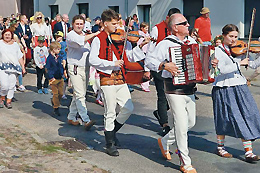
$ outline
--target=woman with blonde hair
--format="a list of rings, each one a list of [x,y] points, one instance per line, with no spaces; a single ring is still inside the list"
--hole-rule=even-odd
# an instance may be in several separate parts
[[[33,37],[32,40],[33,47],[36,47],[38,44],[38,37],[40,36],[44,36],[47,41],[44,45],[47,47],[49,47],[50,43],[50,35],[48,33],[48,29],[46,24],[44,20],[44,15],[40,12],[36,12],[34,16],[34,17],[31,27],[30,25],[32,34]]]

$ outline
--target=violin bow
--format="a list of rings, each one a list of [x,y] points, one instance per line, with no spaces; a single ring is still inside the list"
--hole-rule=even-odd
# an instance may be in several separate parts
[[[249,51],[251,43],[249,42],[251,42],[253,29],[255,16],[256,10],[256,8],[253,8],[251,22],[250,30],[248,43],[247,48],[248,48],[246,54],[246,58],[250,57],[249,56]],[[245,67],[247,70],[248,65],[246,65]]]
[[[121,59],[123,60],[124,52],[126,47],[128,32],[129,34],[129,29],[128,29],[130,25],[131,20],[130,22],[131,18],[131,16],[129,16],[128,24],[126,29],[127,31],[126,32],[126,36],[124,37],[126,37],[124,41],[124,43],[122,55]]]

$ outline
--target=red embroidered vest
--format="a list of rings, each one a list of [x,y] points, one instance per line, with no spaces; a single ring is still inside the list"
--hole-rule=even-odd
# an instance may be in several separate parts
[[[166,37],[169,35],[170,35],[170,31],[168,29],[167,25],[165,21],[162,21],[162,22],[156,25],[156,26],[158,30],[158,37],[156,43],[157,44],[161,41]]]

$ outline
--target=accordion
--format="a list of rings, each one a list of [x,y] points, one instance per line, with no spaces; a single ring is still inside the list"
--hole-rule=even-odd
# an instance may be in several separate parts
[[[190,45],[185,45],[173,47],[170,47],[169,50],[170,57],[169,58],[170,62],[174,62],[179,69],[179,71],[181,71],[179,75],[173,77],[173,84],[176,85],[185,85],[191,83],[209,83],[214,82],[214,78],[212,77],[211,62],[211,54],[213,53],[214,47],[212,46],[200,46],[197,44],[192,44]]]

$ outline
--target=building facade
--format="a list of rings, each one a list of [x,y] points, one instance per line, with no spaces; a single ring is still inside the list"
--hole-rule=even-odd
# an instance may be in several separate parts
[[[123,18],[137,13],[140,22],[144,21],[149,23],[151,27],[165,19],[165,17],[169,9],[173,7],[179,8],[184,15],[188,20],[192,28],[193,27],[195,19],[200,16],[200,9],[203,7],[207,7],[210,9],[211,27],[213,37],[220,34],[223,26],[227,24],[232,23],[238,26],[240,30],[240,38],[244,38],[248,37],[252,11],[253,7],[257,8],[260,4],[260,0],[0,0],[0,8],[5,9],[3,4],[10,6],[12,4],[16,4],[12,10],[16,9],[24,14],[33,15],[33,11],[41,11],[44,15],[53,18],[58,13],[63,14],[65,13],[69,15],[71,20],[75,14],[85,13],[91,20],[97,16],[100,16],[103,10],[110,8],[121,14]],[[260,33],[259,29],[260,25],[257,21],[259,15],[257,11],[256,15],[255,24],[253,31],[253,37],[259,37]],[[0,10],[0,16],[5,14],[1,14]]]

